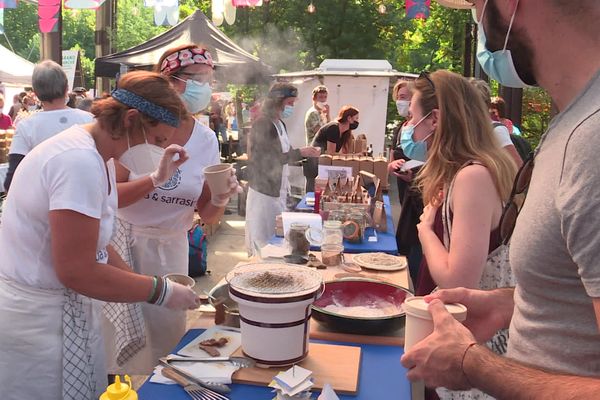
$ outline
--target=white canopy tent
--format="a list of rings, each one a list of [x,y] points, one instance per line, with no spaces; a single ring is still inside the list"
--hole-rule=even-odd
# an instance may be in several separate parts
[[[34,64],[14,53],[0,44],[0,60],[3,60],[0,64],[0,82],[1,90],[4,94],[5,100],[3,113],[7,113],[12,104],[12,97],[22,91],[24,87],[31,86]]]
[[[0,83],[18,86],[31,86],[31,79],[34,67],[34,64],[14,53],[0,44],[0,60],[3,60],[0,64]]]

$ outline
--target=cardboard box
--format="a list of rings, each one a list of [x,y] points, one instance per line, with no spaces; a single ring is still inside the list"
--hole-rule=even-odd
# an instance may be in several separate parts
[[[377,158],[373,161],[373,172],[380,180],[381,187],[385,190],[387,190],[389,186],[388,181],[388,171],[387,169],[388,161],[383,157]]]
[[[319,165],[324,165],[331,166],[332,164],[332,156],[327,154],[321,154],[319,158]]]
[[[352,168],[352,175],[354,176],[358,175],[358,174],[360,170],[360,159],[358,156],[354,155],[352,157],[347,160],[347,166]]]
[[[364,171],[370,173],[374,173],[373,159],[365,156],[361,156],[359,160],[359,171]]]

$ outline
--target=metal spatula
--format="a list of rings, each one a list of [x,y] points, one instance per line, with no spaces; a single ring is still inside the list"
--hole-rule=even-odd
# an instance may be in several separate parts
[[[192,399],[197,400],[229,400],[228,397],[222,395],[209,389],[200,386],[192,383],[186,378],[181,375],[172,368],[170,367],[163,367],[162,372],[161,370],[162,375],[174,381],[183,387],[184,391],[189,394]]]

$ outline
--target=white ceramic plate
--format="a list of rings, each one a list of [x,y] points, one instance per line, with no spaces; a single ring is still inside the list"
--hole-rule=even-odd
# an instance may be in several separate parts
[[[385,253],[361,253],[353,256],[352,261],[361,267],[373,270],[386,271],[398,271],[407,267],[407,263],[404,257],[392,256]],[[379,257],[381,261],[378,260]]]
[[[199,336],[193,340],[179,351],[178,352],[179,355],[193,357],[211,357],[209,354],[199,348],[198,346],[201,341],[207,340],[212,338],[217,339],[224,337],[229,339],[228,343],[224,346],[216,349],[220,352],[220,356],[227,357],[234,353],[241,345],[241,333],[236,328],[226,328],[218,326],[214,326],[204,331],[204,332]]]

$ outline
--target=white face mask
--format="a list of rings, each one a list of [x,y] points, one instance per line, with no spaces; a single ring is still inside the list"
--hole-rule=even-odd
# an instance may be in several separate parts
[[[397,100],[396,102],[397,108],[399,115],[403,117],[407,117],[409,115],[409,111],[410,101],[404,100]]]
[[[130,172],[129,181],[131,181],[147,175],[156,170],[164,153],[164,148],[154,145],[148,143],[145,131],[146,130],[142,127],[145,143],[144,143],[130,147],[129,142],[129,136],[127,136],[128,146],[128,150],[121,155],[119,162],[125,166]]]

